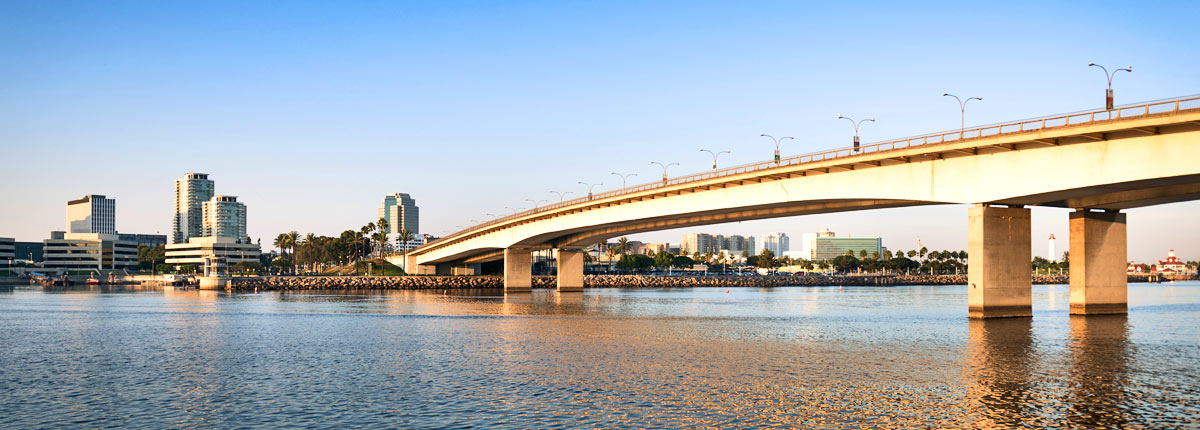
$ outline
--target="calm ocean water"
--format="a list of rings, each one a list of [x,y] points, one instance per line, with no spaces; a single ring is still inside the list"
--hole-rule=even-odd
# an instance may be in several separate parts
[[[368,427],[466,428],[685,427],[924,427],[1001,428],[1022,427],[1200,428],[1200,282],[1131,286],[1129,316],[1070,317],[1067,286],[1034,286],[1034,318],[968,321],[965,287],[944,287],[621,290],[610,289],[562,294],[550,290],[506,297],[495,291],[433,293],[405,291],[234,294],[168,290],[50,290],[4,287],[0,294],[0,428],[345,428]]]

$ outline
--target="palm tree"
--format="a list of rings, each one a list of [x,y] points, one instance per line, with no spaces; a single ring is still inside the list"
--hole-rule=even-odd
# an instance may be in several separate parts
[[[928,253],[928,249],[926,247],[922,246],[918,252],[919,255],[923,260]]]
[[[414,239],[414,233],[405,228],[402,227],[397,238],[397,243],[402,251],[404,259],[403,268],[407,275],[407,259],[408,243]]]
[[[630,249],[629,241],[627,237],[621,237],[618,241],[618,248],[619,252],[623,255]]]
[[[376,223],[378,230],[384,234],[383,242],[381,244],[380,248],[381,256],[387,242],[387,235],[389,231],[389,224],[385,218],[380,217]]]
[[[291,261],[293,264],[293,269],[292,274],[295,274],[296,270],[296,261],[295,250],[297,243],[299,239],[299,235],[297,231],[291,231],[286,234],[286,238],[285,245],[290,251]]]

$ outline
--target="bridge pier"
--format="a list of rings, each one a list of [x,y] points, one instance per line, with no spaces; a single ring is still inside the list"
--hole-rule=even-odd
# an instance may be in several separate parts
[[[1015,207],[1004,208],[978,204],[968,210],[968,294],[969,318],[1031,317],[1032,294],[1030,209]]]
[[[557,249],[557,288],[559,292],[576,292],[583,291],[584,283],[584,251],[577,249]]]
[[[515,292],[530,292],[532,285],[532,256],[530,248],[513,247],[505,248],[504,255],[504,289],[506,293]]]
[[[1092,212],[1081,209],[1070,214],[1069,222],[1070,280],[1070,314],[1078,315],[1101,314],[1127,314],[1127,249],[1126,214],[1117,212]]]

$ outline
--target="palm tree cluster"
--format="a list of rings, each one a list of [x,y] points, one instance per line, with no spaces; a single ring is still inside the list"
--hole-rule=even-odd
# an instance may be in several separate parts
[[[301,267],[306,267],[310,270],[315,270],[318,266],[341,265],[355,263],[367,258],[379,258],[385,256],[386,252],[393,248],[389,241],[387,219],[382,218],[363,226],[358,230],[346,230],[336,237],[320,236],[310,233],[302,237],[295,231],[278,234],[273,245],[282,252],[273,265],[280,267],[290,267],[293,274]],[[405,228],[401,228],[397,236],[395,249],[401,249],[406,255],[408,250],[406,244],[414,239],[415,234]]]

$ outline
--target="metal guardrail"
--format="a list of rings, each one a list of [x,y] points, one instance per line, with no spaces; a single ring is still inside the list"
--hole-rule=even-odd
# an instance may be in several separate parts
[[[929,145],[935,145],[957,142],[967,139],[1037,131],[1104,121],[1135,119],[1149,115],[1200,109],[1200,94],[1121,106],[1108,110],[1081,111],[986,125],[958,131],[941,132],[862,145],[858,148],[849,147],[783,158],[778,161],[766,161],[742,165],[609,191],[538,207],[495,219],[455,232],[409,251],[409,255],[464,233],[528,216],[591,201],[695,182],[765,170],[794,166],[862,155]]]

